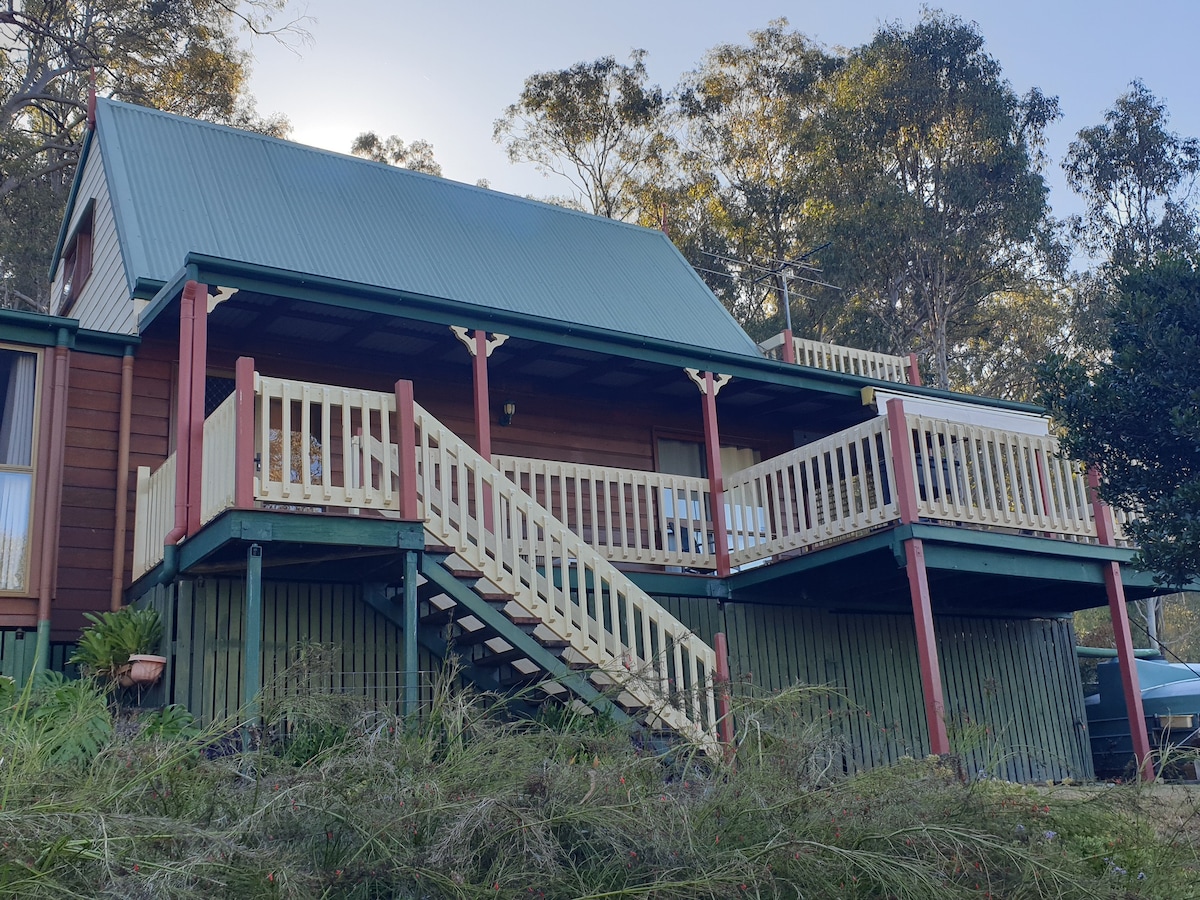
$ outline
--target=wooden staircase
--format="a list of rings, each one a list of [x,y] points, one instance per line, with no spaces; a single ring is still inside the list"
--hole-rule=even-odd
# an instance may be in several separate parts
[[[417,404],[412,404],[415,423],[418,514],[425,522],[427,545],[420,567],[418,617],[427,645],[456,651],[474,670],[475,683],[505,691],[535,686],[541,697],[581,702],[621,720],[632,720],[654,730],[669,730],[713,753],[718,747],[714,651],[557,519]],[[396,444],[366,437],[359,448],[358,477],[400,479],[399,455]]]

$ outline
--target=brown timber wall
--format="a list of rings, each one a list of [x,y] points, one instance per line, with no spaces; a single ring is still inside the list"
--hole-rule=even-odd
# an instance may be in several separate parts
[[[731,675],[743,695],[761,695],[800,684],[828,688],[812,694],[804,704],[805,713],[813,722],[824,722],[842,752],[842,769],[856,771],[928,753],[913,622],[909,616],[874,614],[836,614],[817,610],[686,598],[657,598],[708,642],[718,630],[728,634]],[[1009,619],[936,616],[935,621],[951,744],[970,777],[982,773],[1021,782],[1093,778],[1073,629],[1068,619]]]

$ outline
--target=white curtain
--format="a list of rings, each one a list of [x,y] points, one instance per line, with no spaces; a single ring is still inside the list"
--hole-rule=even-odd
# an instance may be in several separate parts
[[[34,420],[36,357],[32,354],[10,351],[0,351],[0,359],[9,363],[8,386],[4,399],[3,414],[0,418],[0,464],[15,466],[32,466],[32,451]]]
[[[32,469],[35,399],[36,355],[24,352],[0,350],[0,366],[7,366],[7,384],[0,413],[0,465]],[[30,515],[32,472],[0,472],[0,591],[19,591],[27,588],[26,555]]]

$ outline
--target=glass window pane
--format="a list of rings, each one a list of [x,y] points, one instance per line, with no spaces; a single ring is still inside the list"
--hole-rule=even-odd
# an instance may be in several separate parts
[[[36,385],[37,357],[32,353],[0,348],[0,465],[31,467],[34,432],[34,414],[36,395]]]
[[[23,591],[27,584],[27,556],[32,474],[0,472],[0,591]]]

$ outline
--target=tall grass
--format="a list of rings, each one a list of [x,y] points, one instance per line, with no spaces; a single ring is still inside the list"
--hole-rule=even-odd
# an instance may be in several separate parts
[[[938,760],[913,760],[853,777],[840,776],[839,749],[819,726],[798,713],[813,705],[804,687],[744,703],[736,750],[726,759],[711,759],[682,748],[655,754],[607,720],[562,707],[537,722],[513,720],[502,701],[458,688],[452,672],[439,681],[433,706],[418,722],[406,721],[319,687],[320,654],[309,653],[285,689],[268,690],[262,705],[267,722],[246,751],[227,725],[198,735],[180,727],[112,729],[97,747],[63,753],[60,728],[44,727],[59,682],[11,698],[0,718],[0,897],[589,898],[998,898],[1200,898],[1200,865],[1191,837],[1197,823],[1196,803],[1170,827],[1156,829],[1151,796],[1138,787],[1039,790],[990,781],[965,784]],[[96,687],[80,681],[74,710],[110,712]]]

